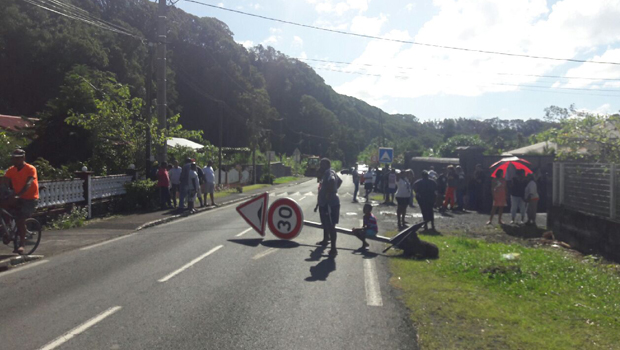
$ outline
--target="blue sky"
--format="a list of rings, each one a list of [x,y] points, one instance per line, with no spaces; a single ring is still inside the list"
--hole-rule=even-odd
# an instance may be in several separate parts
[[[353,64],[341,64],[307,61],[337,92],[359,98],[390,113],[406,113],[415,115],[422,120],[442,119],[447,117],[520,119],[541,118],[545,107],[552,105],[566,107],[574,103],[576,108],[597,113],[614,113],[620,111],[620,65],[584,63],[523,58],[432,48],[325,32],[250,17],[180,0],[175,6],[198,16],[216,17],[229,25],[236,41],[248,47],[260,44],[270,46],[292,57],[348,62]],[[431,1],[395,0],[196,0],[201,2],[294,22],[380,37],[466,48],[552,57],[613,62],[620,62],[620,0],[435,0]],[[559,76],[564,78],[531,77],[531,75]]]

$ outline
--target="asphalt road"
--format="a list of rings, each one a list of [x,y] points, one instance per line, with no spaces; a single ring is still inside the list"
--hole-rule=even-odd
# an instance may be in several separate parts
[[[334,260],[327,257],[327,251],[314,244],[322,238],[322,231],[306,226],[295,241],[282,241],[269,234],[263,239],[254,231],[245,232],[249,227],[237,213],[232,205],[195,215],[84,249],[69,252],[0,275],[0,349],[350,349],[417,349],[415,333],[405,309],[388,283],[387,257],[371,253],[363,254],[355,250],[361,245],[355,237],[339,234],[339,254]],[[316,202],[316,182],[308,182],[292,187],[278,189],[269,200],[286,197],[294,198],[302,207],[306,220],[319,221],[318,214],[312,211]],[[351,228],[360,224],[362,204],[351,204],[353,187],[349,176],[343,176],[344,183],[340,190],[342,206],[339,226]],[[370,252],[381,252],[382,244],[372,243]]]

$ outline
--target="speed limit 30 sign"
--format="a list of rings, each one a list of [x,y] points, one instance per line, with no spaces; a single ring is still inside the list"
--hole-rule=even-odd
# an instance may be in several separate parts
[[[290,240],[296,238],[299,234],[303,226],[303,213],[299,205],[293,200],[289,198],[282,198],[277,200],[270,206],[268,214],[268,226],[272,233],[277,237],[281,239]]]

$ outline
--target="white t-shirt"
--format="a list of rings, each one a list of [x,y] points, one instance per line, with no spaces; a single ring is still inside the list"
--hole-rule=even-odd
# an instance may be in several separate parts
[[[406,179],[402,178],[398,181],[397,186],[397,190],[395,196],[397,198],[409,198],[411,195],[411,191],[409,182]]]
[[[539,195],[537,191],[537,186],[536,182],[532,180],[527,185],[525,189],[525,194],[524,198],[527,200],[528,199],[530,200],[535,199],[539,199]]]
[[[174,167],[169,170],[169,176],[171,184],[178,185],[180,184],[180,179],[182,170],[181,167],[176,168]]]
[[[196,186],[199,186],[199,182],[197,172],[193,170],[190,170],[189,173],[189,189],[192,190],[198,190],[198,188],[193,185],[196,184]]]
[[[204,176],[207,183],[214,183],[214,171],[212,167],[206,166],[203,169]]]

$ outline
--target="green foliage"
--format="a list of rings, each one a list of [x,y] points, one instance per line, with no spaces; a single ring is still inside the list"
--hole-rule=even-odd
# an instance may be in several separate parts
[[[39,180],[54,180],[69,179],[73,178],[73,172],[78,170],[77,166],[80,166],[77,164],[73,166],[74,170],[70,170],[69,166],[64,165],[59,168],[53,167],[48,161],[43,158],[38,158],[31,164],[37,168],[37,175]]]
[[[86,223],[88,216],[88,209],[84,207],[73,206],[70,212],[62,214],[50,221],[46,225],[47,229],[68,229],[72,228],[81,227]]]
[[[410,310],[419,333],[420,345],[427,349],[483,349],[487,348],[526,349],[613,348],[620,340],[620,323],[616,322],[620,309],[620,277],[617,266],[577,259],[571,254],[555,249],[528,248],[514,244],[506,245],[456,237],[423,237],[440,248],[440,260],[420,261],[397,258],[391,261],[395,284],[404,291],[404,299]],[[520,254],[517,260],[507,260],[501,256],[512,253]]]
[[[532,137],[532,141],[538,142],[547,141],[555,142],[558,147],[557,158],[561,160],[586,160],[590,161],[620,163],[620,113],[608,116],[596,115],[575,110],[574,106],[570,106],[568,109],[552,106],[545,110],[547,119],[559,122],[559,127],[548,130]]]
[[[260,182],[262,184],[273,184],[276,176],[270,173],[265,173],[261,175]]]
[[[143,210],[151,211],[157,208],[159,200],[159,192],[157,191],[156,182],[148,179],[146,180],[138,180],[125,184],[125,188],[127,192],[124,198],[125,209],[128,211]]]
[[[0,169],[4,170],[11,166],[11,158],[10,156],[11,152],[17,148],[25,148],[28,144],[28,140],[24,137],[18,133],[0,130]]]
[[[483,141],[476,135],[458,135],[450,138],[444,143],[440,145],[437,149],[436,154],[441,157],[458,157],[457,147],[464,146],[479,146],[488,149],[488,145]]]
[[[299,178],[295,176],[289,176],[287,177],[283,177],[275,178],[273,184],[282,184],[292,182],[297,180]]]

